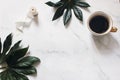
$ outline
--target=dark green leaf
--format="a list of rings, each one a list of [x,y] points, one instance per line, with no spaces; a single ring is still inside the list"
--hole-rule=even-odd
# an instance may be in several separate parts
[[[0,58],[0,64],[4,63],[6,59],[6,56],[1,55]]]
[[[38,62],[40,62],[40,59],[36,57],[30,56],[28,56],[21,59],[21,60],[16,63],[15,67],[27,67],[32,65]]]
[[[18,49],[19,49],[19,45],[21,42],[21,40],[16,43],[14,45],[10,50],[6,56],[3,56],[1,60],[2,60],[2,63],[5,59],[6,61],[6,58],[10,56],[12,53]]]
[[[3,50],[2,55],[5,55],[6,53],[9,49],[12,43],[12,34],[9,34],[6,38],[3,45]]]
[[[17,78],[14,80],[29,80],[26,76],[13,70],[12,69],[10,73],[12,74],[12,77]]]
[[[59,7],[63,5],[63,2],[60,1],[56,3],[55,4],[54,6],[56,7]]]
[[[0,53],[1,55],[2,46],[1,37],[0,40]]]
[[[32,65],[37,62],[41,62],[39,61],[41,60],[36,57],[29,56],[25,57],[24,57],[28,50],[28,47],[24,48],[20,48],[19,44],[20,44],[21,41],[18,41],[18,42],[14,44],[12,48],[9,47],[11,47],[12,39],[12,35],[10,34],[11,35],[7,36],[6,40],[4,42],[3,48],[5,48],[5,47],[8,49],[4,49],[1,55],[1,52],[0,55],[0,64],[4,63],[8,63],[6,65],[6,67],[2,67],[6,69],[5,70],[1,72],[0,73],[0,80],[28,80],[28,78],[24,75],[27,75],[37,73],[36,68],[33,66]],[[0,42],[0,51],[2,48],[1,39]],[[6,47],[8,44],[9,48],[7,47]]]
[[[5,75],[3,75],[7,78],[4,80],[16,80],[16,78],[12,76],[10,72],[6,72],[8,73]]]
[[[6,52],[10,49],[12,42],[12,34],[9,34],[6,38],[3,44],[3,50],[1,54],[0,55],[0,64],[4,63],[6,58]],[[1,41],[0,40],[0,42],[1,42]],[[2,45],[1,44],[1,46],[2,46]]]
[[[47,4],[47,5],[52,7],[56,6],[54,5],[56,4],[50,1],[45,3]]]
[[[55,20],[62,16],[64,12],[65,7],[61,6],[62,7],[59,7],[56,11],[52,20]]]
[[[19,46],[21,42],[21,40],[16,43],[14,45],[10,50],[9,53],[14,51],[18,49],[19,49],[20,46]]]
[[[17,80],[11,75],[11,71],[10,73],[9,69],[6,70],[0,73],[1,74],[0,79],[1,80]]]
[[[0,73],[0,80],[3,80],[1,79],[2,77],[2,73]]]
[[[78,19],[82,21],[83,20],[83,16],[82,12],[79,8],[75,7],[73,9],[75,15]]]
[[[27,48],[19,49],[15,51],[14,51],[8,56],[6,60],[8,65],[10,66],[16,63],[18,59],[22,58],[24,55],[25,57],[25,55],[27,52],[28,50],[28,46]]]
[[[63,5],[64,4],[60,1],[56,3],[54,3],[50,1],[49,1],[45,3],[48,4],[46,5],[53,7],[59,7]]]
[[[56,3],[50,2],[51,1],[47,2],[47,5],[54,7],[57,7],[57,9],[54,15],[52,20],[55,20],[62,16],[64,14],[64,10],[70,8],[72,10],[73,9],[75,15],[79,20],[83,21],[83,16],[82,11],[78,8],[77,7],[87,8],[91,6],[86,2],[82,2],[81,0],[60,0]],[[72,15],[70,11],[66,11],[64,16],[63,17],[64,25],[65,25],[70,21],[71,17],[71,15]]]
[[[6,70],[1,73],[0,74],[0,80],[29,80],[27,77],[22,74],[18,73],[15,71],[11,69],[8,69]]]
[[[6,80],[6,76],[4,75],[7,75],[7,71],[4,71],[0,73],[0,80]]]
[[[8,53],[5,57],[5,58],[9,57],[12,53],[13,52],[20,48],[19,44],[21,43],[21,40],[16,43],[14,45],[10,50]]]
[[[37,72],[34,66],[29,66],[31,67],[26,67],[18,68],[14,68],[15,71],[19,73],[26,74],[26,75],[33,74],[37,73]]]
[[[75,4],[77,5],[77,6],[86,8],[91,6],[87,3],[85,2],[79,2]]]
[[[64,25],[66,25],[69,21],[71,18],[72,14],[71,9],[67,9],[63,18],[64,21]]]
[[[6,80],[16,80],[15,76],[14,78],[13,76],[9,70],[7,70],[7,74],[3,76],[7,78]]]

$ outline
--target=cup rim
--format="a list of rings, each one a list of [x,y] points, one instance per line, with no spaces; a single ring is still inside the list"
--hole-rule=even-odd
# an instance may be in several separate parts
[[[107,34],[111,31],[113,23],[111,16],[110,16],[104,12],[100,11],[95,11],[97,12],[92,13],[88,19],[87,24],[87,26],[90,31],[90,33],[91,31],[93,35],[99,35],[97,36],[102,35],[103,35]],[[109,26],[108,30],[104,31],[106,32],[101,33],[97,33],[92,30],[89,25],[90,20],[94,17],[99,15],[102,16],[106,18],[107,18],[108,22],[109,22]]]

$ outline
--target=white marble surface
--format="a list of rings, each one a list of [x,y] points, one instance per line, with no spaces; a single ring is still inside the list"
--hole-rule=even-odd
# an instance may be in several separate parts
[[[27,76],[32,80],[120,80],[120,5],[119,0],[86,0],[91,6],[88,11],[82,10],[84,15],[84,21],[82,25],[76,18],[73,14],[71,22],[69,26],[69,27],[66,28],[63,24],[62,18],[59,19],[53,22],[51,20],[53,16],[54,12],[54,9],[49,7],[45,4],[43,4],[49,0],[0,0],[0,37],[2,37],[2,41],[5,37],[5,36],[12,32],[14,35],[14,42],[16,42],[16,40],[23,39],[23,45],[28,45],[29,43],[31,55],[39,57],[41,60],[41,64],[37,66],[37,70],[38,70],[37,76]],[[99,11],[97,10],[101,10],[111,15],[114,23],[114,26],[118,27],[118,32],[114,33],[111,33],[105,36],[97,37],[92,36],[87,28],[87,25],[86,25],[89,15],[95,11]],[[16,30],[15,22],[22,20],[26,17],[28,11],[31,6],[35,6],[38,10],[39,14],[38,23],[33,22],[30,27],[24,29],[23,33],[20,33],[20,32]],[[52,0],[55,1],[57,0]]]

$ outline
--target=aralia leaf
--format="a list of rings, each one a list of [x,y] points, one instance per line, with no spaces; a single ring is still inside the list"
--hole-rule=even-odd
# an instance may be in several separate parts
[[[56,3],[50,2],[51,1],[47,2],[47,5],[54,7],[57,7],[57,9],[54,15],[52,20],[55,20],[62,16],[64,13],[64,10],[68,8],[69,6],[70,8],[70,9],[74,11],[75,16],[81,21],[83,21],[83,16],[82,11],[78,8],[77,7],[87,8],[91,6],[87,3],[85,2],[83,2],[80,0],[60,0]],[[64,17],[63,20],[65,26],[71,18],[69,13],[68,15],[67,13],[69,12],[66,11],[64,16],[62,17]],[[66,17],[67,14],[69,17]]]
[[[79,2],[75,4],[77,5],[77,6],[86,8],[91,6],[87,3],[85,2]]]
[[[65,7],[61,6],[62,7],[59,7],[56,11],[52,20],[55,20],[62,16],[64,12]]]
[[[6,59],[6,56],[0,55],[0,64],[4,63]]]
[[[12,77],[13,79],[11,80],[29,80],[26,76],[13,70],[11,69],[10,68],[9,73]],[[6,74],[6,76],[7,76],[7,75]]]
[[[6,69],[6,70],[0,73],[1,75],[0,80],[16,80],[16,79],[12,74],[10,69]]]
[[[55,3],[54,3],[50,1],[46,2],[47,5],[53,7],[55,6]]]
[[[75,15],[79,20],[83,21],[83,16],[82,12],[79,8],[75,7],[73,9]]]
[[[17,79],[12,76],[10,71],[8,70],[10,69],[6,69],[6,70],[0,73],[1,77],[0,75],[0,80],[15,80]]]
[[[25,75],[18,73],[14,71],[11,72],[12,76],[16,78],[16,80],[29,80]]]
[[[6,75],[5,76],[7,79],[5,80],[15,80],[16,78],[12,76],[11,72],[8,70]],[[6,77],[6,76],[7,76],[8,77]]]
[[[6,75],[7,75],[7,71],[4,71],[0,73],[0,80],[6,80],[5,74]]]
[[[17,67],[28,67],[38,62],[40,62],[40,59],[36,57],[30,56],[26,56],[28,57],[25,57],[20,60],[16,63],[17,64],[13,66]]]
[[[6,70],[0,73],[0,80],[29,80],[26,76],[11,69],[6,69]]]
[[[60,1],[56,3],[55,6],[56,7],[64,6],[62,5],[64,4]]]
[[[5,55],[7,51],[8,51],[11,46],[12,42],[12,34],[9,34],[6,38],[3,44],[3,50],[2,55]]]
[[[63,2],[59,1],[60,2],[55,3],[54,7],[58,7],[63,6]]]
[[[2,72],[0,72],[0,79],[2,75]]]
[[[27,75],[33,74],[37,73],[37,71],[34,66],[30,66],[28,67],[24,67],[18,68],[14,68],[12,69],[19,73],[21,73]]]
[[[19,59],[23,57],[24,57],[27,52],[29,47],[21,49],[19,49],[15,51],[14,51],[8,56],[6,60],[8,65],[10,66],[11,65],[15,64],[17,61]]]
[[[19,41],[13,45],[14,46],[10,49],[9,53],[14,51],[18,49],[19,49],[20,46],[19,46],[21,42],[21,40]]]
[[[68,8],[65,13],[63,17],[64,25],[66,25],[69,21],[71,18],[72,14],[71,9]]]
[[[44,4],[47,4],[48,6],[55,7],[59,7],[63,5],[63,3],[61,1],[54,3],[50,1],[49,1]]]
[[[13,46],[9,51],[7,55],[6,54],[5,59],[9,57],[13,52],[20,48],[19,44],[21,43],[21,40],[19,41],[13,45]]]
[[[30,56],[24,57],[28,50],[28,47],[24,48],[21,48],[20,46],[21,40],[17,42],[11,47],[12,39],[12,35],[10,35],[12,34],[8,35],[4,42],[4,44],[3,46],[0,40],[0,47],[1,45],[0,49],[2,49],[2,45],[4,49],[5,47],[7,48],[3,50],[2,53],[0,51],[0,67],[1,65],[2,67],[2,62],[4,64],[4,63],[7,65],[3,65],[4,66],[3,68],[6,68],[1,72],[0,73],[0,80],[28,80],[27,76],[24,75],[27,75],[37,73],[37,71],[35,67],[33,65],[34,63],[39,62],[41,62],[39,61],[41,60],[36,57]],[[1,67],[0,70],[1,69],[2,69]]]

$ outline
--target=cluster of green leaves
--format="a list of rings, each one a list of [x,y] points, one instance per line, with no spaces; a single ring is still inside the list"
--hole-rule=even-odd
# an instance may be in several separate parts
[[[72,9],[74,13],[77,18],[81,21],[83,21],[83,14],[80,8],[77,7],[86,8],[90,7],[91,6],[87,3],[80,0],[61,0],[59,1],[55,3],[54,3],[50,1],[49,1],[46,3],[47,5],[52,7],[57,8],[57,9],[52,20],[55,20],[62,16],[64,14],[63,18],[64,24],[65,25],[70,21],[72,14]],[[65,10],[65,14],[64,12]]]
[[[24,48],[21,48],[20,46],[21,40],[16,43],[12,46],[11,47],[12,43],[12,34],[9,34],[6,38],[4,42],[3,41],[3,45],[0,38],[0,65],[3,66],[5,66],[0,68],[0,69],[4,70],[0,73],[0,80],[29,80],[27,76],[25,75],[35,74],[37,71],[35,67],[32,65],[38,62],[40,62],[40,59],[36,57],[30,56],[25,56],[28,50],[28,47]],[[7,64],[6,65],[6,66],[3,65]]]

